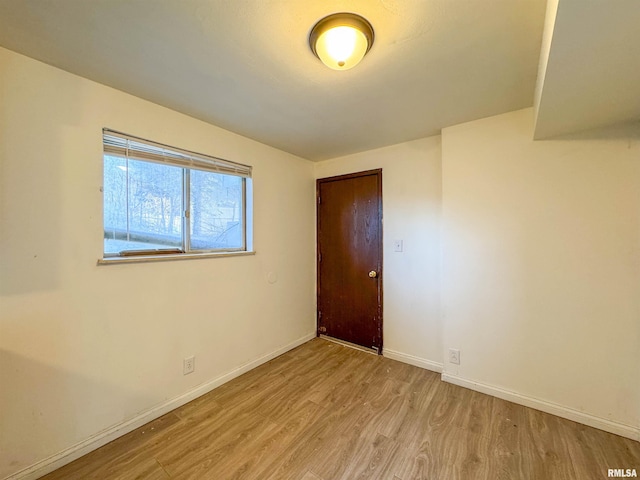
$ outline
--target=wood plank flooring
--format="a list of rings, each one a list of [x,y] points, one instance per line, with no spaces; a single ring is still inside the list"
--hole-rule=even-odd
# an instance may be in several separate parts
[[[640,475],[640,443],[440,381],[439,374],[316,338],[197,399],[42,478],[47,480],[72,479],[224,480],[228,479],[299,480],[379,479],[383,480],[444,479],[543,479],[606,479],[608,468],[635,468]]]

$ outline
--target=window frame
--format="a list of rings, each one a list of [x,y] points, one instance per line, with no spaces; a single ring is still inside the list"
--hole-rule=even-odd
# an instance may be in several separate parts
[[[101,190],[103,199],[102,204],[103,209],[102,222],[103,239],[102,246],[102,259],[98,260],[98,264],[143,262],[147,261],[170,260],[193,258],[222,257],[254,254],[252,247],[252,238],[253,227],[247,223],[252,221],[252,167],[227,160],[159,143],[106,128],[103,128],[103,143],[102,160],[103,186]],[[105,205],[104,184],[105,156],[120,157],[127,161],[131,160],[181,168],[181,197],[182,201],[181,216],[181,248],[167,248],[166,251],[154,249],[144,249],[105,253],[105,230],[104,219]],[[241,246],[236,248],[193,249],[191,243],[191,222],[192,218],[191,191],[191,173],[194,170],[237,177],[241,178]],[[141,158],[134,153],[141,151],[146,158]],[[141,150],[135,150],[136,146]]]

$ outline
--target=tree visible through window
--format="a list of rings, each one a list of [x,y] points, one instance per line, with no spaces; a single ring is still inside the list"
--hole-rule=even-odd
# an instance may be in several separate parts
[[[149,255],[171,253],[234,251],[246,250],[246,207],[247,189],[250,185],[250,167],[166,146],[105,130],[104,137],[104,256]]]

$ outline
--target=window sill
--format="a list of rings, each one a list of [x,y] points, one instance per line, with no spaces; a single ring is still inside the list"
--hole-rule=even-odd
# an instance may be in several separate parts
[[[237,251],[233,252],[223,252],[189,253],[172,254],[158,255],[141,256],[121,257],[107,257],[102,259],[98,259],[97,265],[107,265],[137,263],[159,262],[181,260],[189,260],[205,258],[215,258],[239,256],[246,256],[255,255],[256,251]]]

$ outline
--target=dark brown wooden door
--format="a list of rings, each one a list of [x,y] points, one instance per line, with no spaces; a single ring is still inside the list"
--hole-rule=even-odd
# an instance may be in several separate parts
[[[373,348],[382,351],[382,170],[375,170],[317,180],[317,191],[318,307],[318,334],[323,334],[369,348]]]

